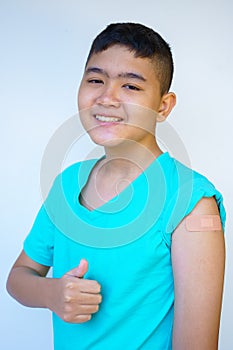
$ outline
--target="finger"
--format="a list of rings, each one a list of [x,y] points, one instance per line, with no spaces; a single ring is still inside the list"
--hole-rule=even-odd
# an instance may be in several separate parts
[[[87,260],[83,259],[82,258],[78,266],[72,269],[65,274],[71,276],[75,277],[82,278],[88,270],[88,264]]]
[[[100,294],[96,294],[82,293],[82,292],[78,294],[74,293],[70,293],[70,294],[65,296],[65,302],[70,303],[77,303],[80,305],[97,305],[101,303],[102,301],[102,297]]]
[[[77,289],[81,292],[92,293],[100,293],[101,287],[99,283],[97,281],[93,280],[82,279],[72,276],[67,273],[67,274],[63,276],[63,279],[67,280],[66,281],[66,286],[68,289],[72,289],[79,288]]]
[[[91,315],[76,315],[74,318],[73,324],[74,323],[83,323],[89,321],[91,319]]]
[[[82,298],[82,302],[79,304],[84,305],[99,305],[102,301],[102,296],[100,294],[96,295],[91,294],[83,293]]]
[[[100,293],[101,289],[101,288],[100,284],[96,281],[92,280],[88,280],[84,279],[83,280],[79,280],[79,287],[81,292],[92,293]]]
[[[99,311],[99,305],[79,305],[78,308],[79,312],[77,313],[84,315],[88,315],[93,314]]]
[[[80,278],[83,277],[88,270],[88,264],[87,260],[83,259],[81,259],[81,260],[78,267],[77,268],[76,270],[75,268],[75,276]]]

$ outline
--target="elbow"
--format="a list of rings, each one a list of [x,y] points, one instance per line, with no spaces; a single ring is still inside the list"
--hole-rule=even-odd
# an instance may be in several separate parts
[[[6,289],[9,295],[13,297],[14,297],[13,289],[14,291],[13,285],[13,281],[12,270],[11,270],[8,276],[6,283]]]

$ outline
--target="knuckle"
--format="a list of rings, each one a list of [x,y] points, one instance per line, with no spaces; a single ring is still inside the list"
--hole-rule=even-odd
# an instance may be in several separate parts
[[[67,295],[64,295],[64,299],[65,303],[70,303],[72,299],[71,296]]]
[[[91,315],[78,315],[76,319],[77,323],[83,323],[89,321],[91,319]]]
[[[101,290],[101,286],[97,281],[97,286],[96,286],[99,293]]]
[[[63,292],[63,299],[65,303],[70,303],[72,299],[72,296],[70,292],[71,291],[65,290]]]
[[[70,323],[71,321],[71,315],[67,313],[63,314],[63,317],[62,318],[65,322]]]
[[[65,285],[65,288],[69,290],[74,288],[74,283],[70,281],[67,281]]]
[[[95,292],[100,292],[101,288],[100,284],[96,281],[93,280],[92,283],[92,287],[94,291],[95,289]]]
[[[90,315],[86,315],[85,319],[87,320],[85,321],[89,321],[90,320],[92,316]]]
[[[94,313],[98,312],[99,308],[99,305],[96,305],[94,311]]]
[[[72,309],[69,303],[66,303],[64,306],[64,315],[69,315],[71,313]]]

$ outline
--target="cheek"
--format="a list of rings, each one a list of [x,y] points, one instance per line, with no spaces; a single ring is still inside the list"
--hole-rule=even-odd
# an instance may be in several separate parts
[[[156,122],[157,114],[153,109],[140,105],[132,104],[129,104],[125,105],[125,112],[128,118],[128,123],[150,132],[154,130]]]
[[[80,105],[79,108],[79,118],[84,128],[88,133],[93,127],[92,119],[90,117],[90,109],[88,108],[80,108]]]
[[[77,98],[78,105],[78,109],[81,110],[83,109],[85,104],[86,104],[85,101],[83,93],[79,90]]]
[[[92,103],[92,101],[90,93],[87,91],[81,86],[79,89],[77,99],[78,105],[78,109],[81,110],[91,107]]]

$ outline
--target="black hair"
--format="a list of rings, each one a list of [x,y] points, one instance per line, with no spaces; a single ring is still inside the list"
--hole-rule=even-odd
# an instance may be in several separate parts
[[[152,29],[138,23],[111,23],[104,30],[97,35],[92,44],[86,63],[86,65],[92,55],[103,51],[114,45],[122,45],[127,47],[131,50],[135,52],[135,57],[148,58],[154,63],[157,77],[160,83],[161,95],[169,91],[171,85],[174,69],[174,65],[171,50],[169,44],[156,32]]]

